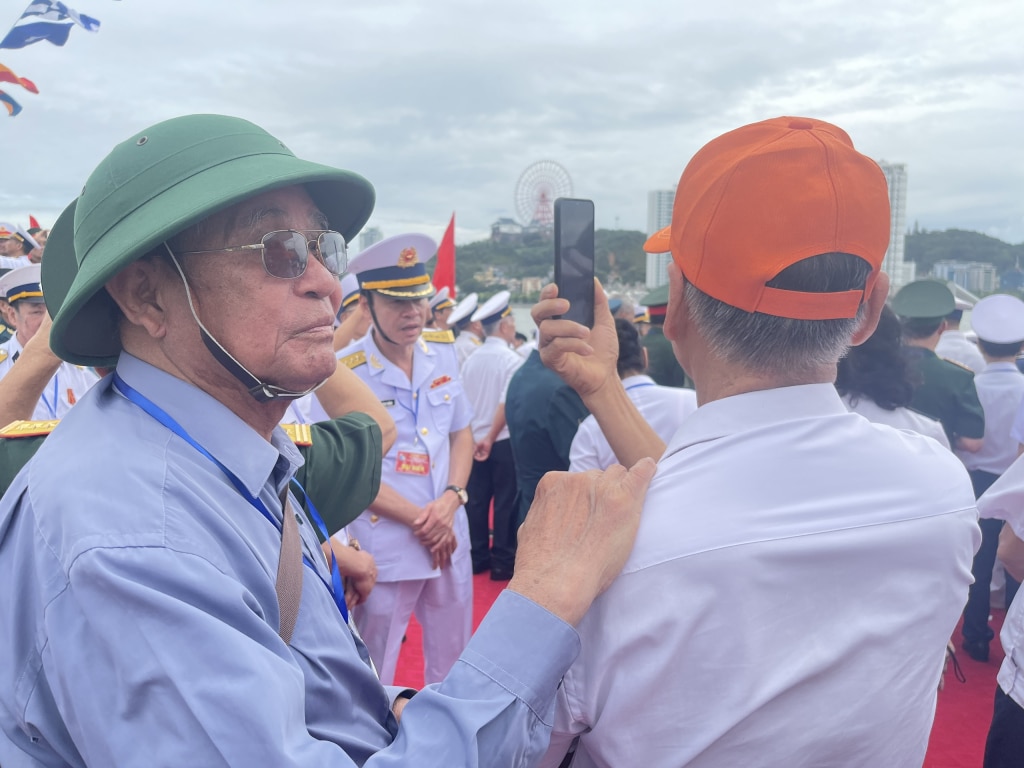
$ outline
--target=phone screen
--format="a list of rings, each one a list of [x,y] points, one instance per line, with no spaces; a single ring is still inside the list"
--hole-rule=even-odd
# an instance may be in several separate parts
[[[570,309],[563,317],[593,328],[594,318],[594,278],[595,274],[594,215],[594,201],[581,199],[557,198],[554,203],[555,281],[558,287],[558,296],[570,301]]]

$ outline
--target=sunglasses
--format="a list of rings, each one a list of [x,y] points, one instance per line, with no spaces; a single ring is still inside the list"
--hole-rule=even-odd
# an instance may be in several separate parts
[[[311,253],[332,275],[339,276],[345,271],[347,264],[347,246],[344,237],[336,231],[311,231],[318,236],[314,239],[309,239],[306,234],[293,230],[280,230],[266,233],[258,244],[236,246],[209,250],[185,251],[181,254],[206,254],[247,250],[261,250],[264,269],[268,275],[283,279],[292,279],[300,277],[305,273]]]

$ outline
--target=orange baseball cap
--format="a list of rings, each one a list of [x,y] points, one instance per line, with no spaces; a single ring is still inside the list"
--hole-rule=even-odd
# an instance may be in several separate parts
[[[852,318],[875,282],[889,242],[890,218],[887,182],[877,162],[855,150],[847,132],[822,120],[794,117],[781,117],[741,127],[709,142],[691,160],[682,174],[675,197],[670,237],[672,257],[688,281],[709,296],[742,310],[795,319],[817,320]],[[873,267],[865,289],[815,294],[769,287],[765,284],[791,265],[808,257],[833,252],[848,253],[865,259]]]
[[[652,254],[660,254],[670,252],[671,246],[670,242],[671,234],[671,225],[652,234],[645,242],[642,249],[647,253]]]

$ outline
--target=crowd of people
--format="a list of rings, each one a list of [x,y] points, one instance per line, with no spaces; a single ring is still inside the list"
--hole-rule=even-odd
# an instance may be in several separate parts
[[[783,117],[744,126],[710,141],[682,170],[671,225],[646,242],[649,253],[671,253],[667,283],[635,304],[595,286],[592,329],[562,318],[568,305],[549,284],[533,310],[536,338],[517,332],[508,292],[459,297],[430,278],[436,242],[417,232],[388,237],[350,258],[347,247],[374,210],[374,187],[357,174],[300,159],[260,127],[236,118],[200,114],[161,122],[115,146],[48,232],[0,227],[5,340],[0,351],[0,581],[0,766],[175,765],[920,766],[950,645],[988,660],[990,589],[997,560],[1006,566],[1004,653],[985,766],[1018,766],[1024,751],[1024,606],[1011,602],[1024,561],[1024,374],[1016,366],[1024,344],[1024,301],[1002,294],[960,304],[944,283],[922,280],[891,292],[882,266],[891,222],[885,176],[841,128],[816,119]],[[397,661],[411,616],[423,626],[425,688],[395,686]],[[507,585],[473,633],[473,574]],[[958,330],[968,308],[976,341]]]

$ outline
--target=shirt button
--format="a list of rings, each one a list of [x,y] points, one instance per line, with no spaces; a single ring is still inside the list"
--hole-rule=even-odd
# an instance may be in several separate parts
[[[412,396],[414,400],[415,399],[418,398],[418,392],[414,392]]]
[[[371,514],[370,519],[371,523],[375,523],[379,521],[379,516],[376,514]]]
[[[428,434],[428,428],[425,427],[421,429],[421,434],[426,435]]]
[[[444,395],[444,400],[446,401],[450,400],[450,396],[447,394]]]

